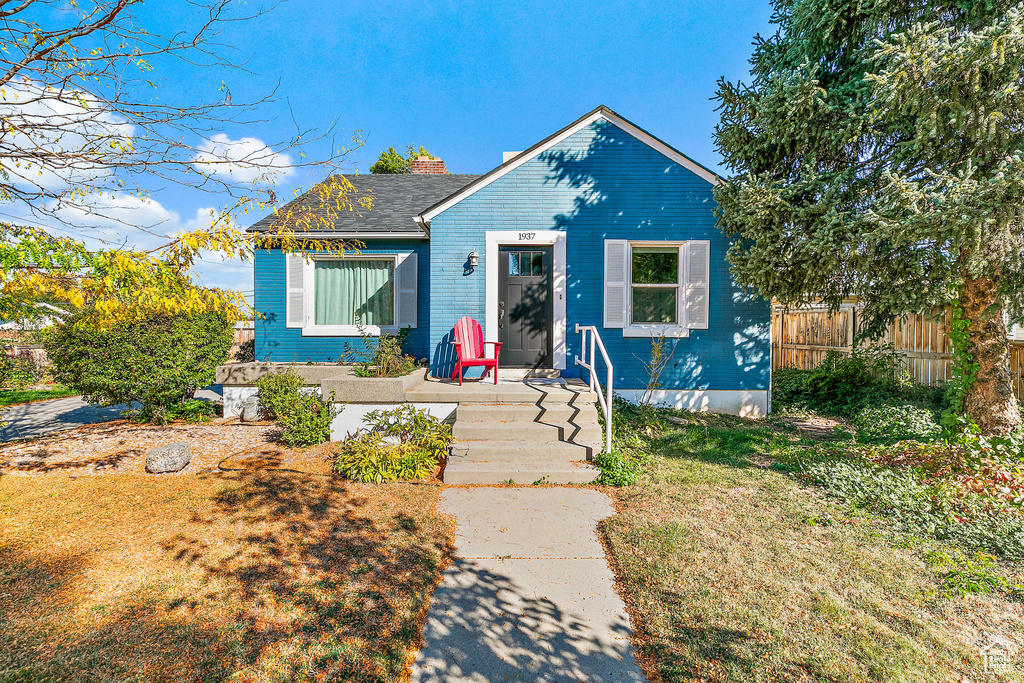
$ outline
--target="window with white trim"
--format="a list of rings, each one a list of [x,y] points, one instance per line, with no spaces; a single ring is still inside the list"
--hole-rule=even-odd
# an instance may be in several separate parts
[[[651,337],[663,334],[668,337],[688,337],[690,329],[706,329],[708,325],[709,258],[710,242],[705,240],[675,241],[647,241],[605,240],[604,323],[605,328],[621,328],[625,337]]]
[[[315,256],[308,260],[297,254],[286,256],[287,310],[287,327],[301,327],[303,336],[334,336],[377,335],[404,327],[417,327],[417,255],[413,253],[394,254],[362,254],[342,257]]]
[[[631,249],[631,289],[630,324],[667,325],[679,325],[681,318],[680,306],[683,299],[680,248],[676,246],[665,247],[655,246],[636,246]]]
[[[395,263],[393,258],[347,258],[343,259],[318,259],[314,261],[313,278],[313,324],[317,326],[370,326],[378,328],[394,326],[395,293],[394,280]]]

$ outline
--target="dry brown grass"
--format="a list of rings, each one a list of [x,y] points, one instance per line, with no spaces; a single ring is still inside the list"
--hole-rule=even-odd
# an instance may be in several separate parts
[[[0,663],[0,681],[56,680],[243,681],[323,680],[390,681],[400,678],[418,638],[429,595],[438,581],[452,530],[449,521],[434,512],[438,488],[428,485],[365,486],[313,475],[258,470],[188,476],[152,476],[125,474],[71,478],[63,476],[7,476],[0,479]]]
[[[996,640],[1019,654],[1024,644],[1024,606],[1005,595],[972,595],[948,599],[938,595],[940,573],[923,559],[929,543],[886,530],[884,520],[848,512],[779,472],[755,464],[787,439],[748,420],[707,418],[707,423],[675,430],[654,442],[653,480],[618,493],[619,515],[602,523],[624,599],[637,622],[638,651],[652,676],[668,681],[902,681],[906,683],[1021,680],[1021,667],[999,675],[984,671],[981,649]]]

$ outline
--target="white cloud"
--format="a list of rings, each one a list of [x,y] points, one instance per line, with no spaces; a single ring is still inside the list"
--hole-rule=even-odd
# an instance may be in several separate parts
[[[233,141],[228,135],[220,133],[202,142],[195,157],[199,169],[209,174],[240,182],[252,182],[257,181],[272,182],[295,175],[295,169],[288,154],[275,152],[263,141],[253,137],[245,137]]]
[[[64,153],[122,145],[128,148],[138,129],[107,108],[97,98],[79,91],[58,92],[32,80],[0,88],[0,119],[22,132],[7,132],[0,140],[0,164],[17,188],[29,191],[41,188],[55,194],[76,186],[112,187],[112,170],[83,156],[77,159]],[[80,240],[90,249],[118,247],[142,250],[152,249],[168,242],[171,235],[208,227],[214,218],[209,207],[198,208],[192,216],[183,216],[154,199],[126,192],[95,192],[84,195],[69,195],[40,211],[27,204],[15,203],[0,207],[0,219],[48,229]],[[222,133],[200,143],[195,159],[204,171],[230,181],[277,180],[294,176],[296,171],[288,154],[275,152],[259,139],[247,136],[235,141]],[[195,265],[195,274],[204,285],[240,291],[251,299],[253,280],[251,264],[209,253]],[[33,150],[53,155],[48,163],[15,160],[4,150]]]
[[[241,292],[251,303],[253,299],[254,278],[252,262],[245,262],[235,259],[225,259],[222,255],[212,254],[207,258],[201,259],[195,264],[194,271],[202,283],[206,286]]]
[[[29,190],[39,188],[55,192],[74,184],[86,184],[100,180],[109,175],[108,169],[90,160],[89,151],[110,150],[114,146],[129,146],[137,128],[88,93],[73,90],[57,91],[30,79],[21,83],[0,88],[0,119],[19,132],[6,134],[0,143],[0,157],[7,156],[2,165],[18,188]],[[42,156],[43,162],[12,158],[12,151],[35,152]],[[78,151],[84,153],[79,156],[70,153]]]

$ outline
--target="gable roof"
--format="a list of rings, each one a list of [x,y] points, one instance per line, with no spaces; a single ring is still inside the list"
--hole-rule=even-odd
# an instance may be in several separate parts
[[[722,180],[716,174],[643,129],[617,114],[604,105],[600,105],[595,109],[487,173],[434,204],[417,216],[417,221],[427,227],[430,221],[439,214],[564,140],[599,119],[607,120],[627,133],[713,185],[721,184]]]
[[[444,174],[346,174],[342,176],[355,187],[354,197],[373,196],[372,208],[366,210],[340,211],[331,225],[317,224],[315,220],[308,232],[337,237],[425,237],[425,232],[415,219],[425,208],[450,195],[478,178],[478,175]],[[248,232],[268,232],[273,228],[275,217],[273,212],[248,228]],[[282,207],[282,212],[311,205],[309,191]]]

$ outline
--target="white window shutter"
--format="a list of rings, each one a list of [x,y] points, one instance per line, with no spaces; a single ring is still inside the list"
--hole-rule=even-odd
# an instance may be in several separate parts
[[[710,242],[705,240],[689,241],[685,248],[687,264],[687,278],[685,292],[686,322],[688,329],[708,329],[709,323],[710,254]]]
[[[628,240],[604,240],[604,328],[625,328],[629,322],[629,256],[630,252]]]
[[[304,326],[305,318],[304,274],[305,260],[301,254],[286,253],[285,257],[286,303],[286,328],[300,328]]]
[[[417,328],[418,280],[418,256],[413,252],[400,259],[396,266],[395,281],[396,301],[395,320],[398,327],[402,328],[406,327]]]

